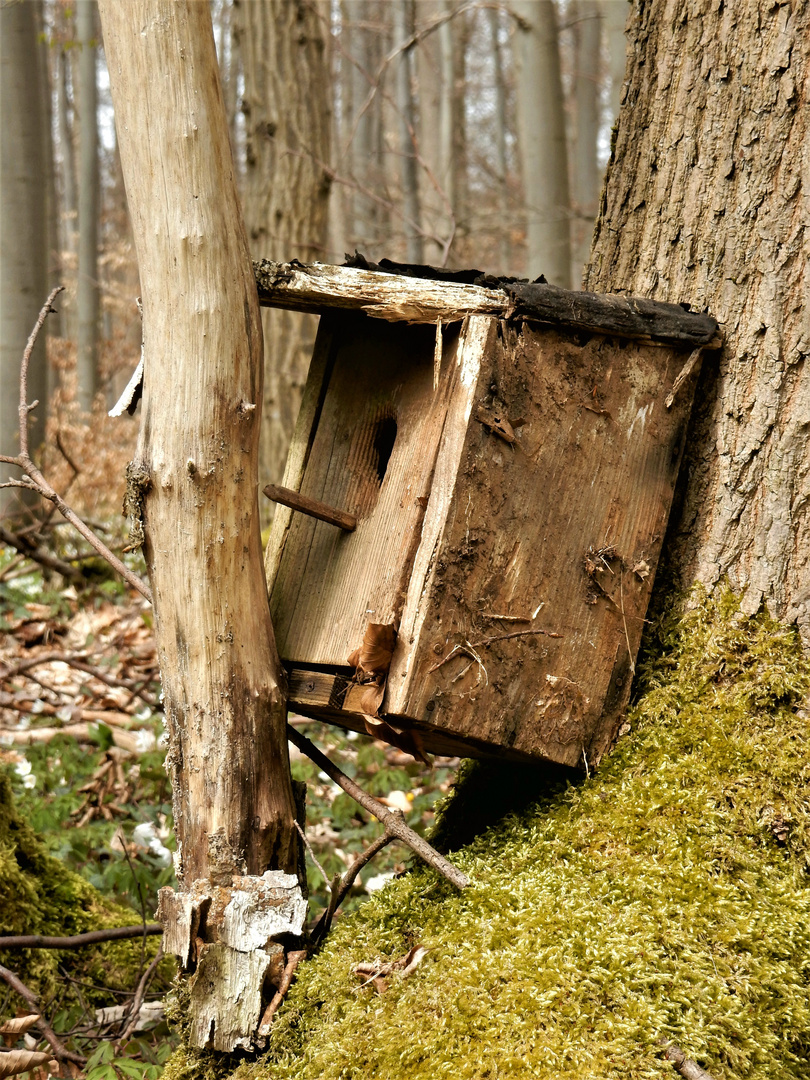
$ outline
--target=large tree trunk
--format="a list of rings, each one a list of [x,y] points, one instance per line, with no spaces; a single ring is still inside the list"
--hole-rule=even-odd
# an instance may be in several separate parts
[[[512,9],[516,19],[515,49],[517,61],[517,90],[518,120],[521,139],[527,226],[527,269],[531,278],[543,274],[550,283],[567,288],[570,280],[570,216],[567,153],[556,12],[553,0],[512,0]]]
[[[168,946],[195,974],[192,984],[192,1042],[222,1050],[249,1045],[259,1017],[265,975],[273,971],[282,947],[265,945],[285,923],[270,910],[269,886],[286,896],[298,922],[304,917],[298,888],[294,798],[290,780],[281,674],[266,598],[257,508],[257,464],[262,385],[262,334],[256,289],[238,200],[208,5],[189,0],[103,0],[101,10],[122,163],[130,207],[144,303],[144,409],[138,455],[128,474],[128,501],[136,519],[141,502],[170,748],[180,894],[165,890],[161,900]]]
[[[18,417],[20,364],[24,347],[47,295],[47,220],[43,123],[41,94],[40,55],[37,40],[36,8],[32,2],[0,5],[0,44],[3,50],[0,65],[0,96],[3,106],[0,185],[0,453],[12,456],[19,452]],[[42,440],[46,412],[47,372],[44,335],[40,337],[29,366],[29,400],[40,400],[29,443],[35,449]],[[26,491],[8,488],[0,490],[0,516],[11,513],[32,501]]]
[[[246,130],[245,217],[251,248],[256,258],[322,260],[327,238],[327,213],[329,197],[328,167],[330,139],[329,68],[326,46],[328,10],[324,4],[292,0],[238,0],[234,8],[234,32],[240,52],[244,76],[244,109]],[[311,354],[316,325],[313,317],[277,311],[263,313],[265,348],[265,386],[260,465],[263,482],[280,482]]]
[[[99,320],[98,247],[100,198],[99,181],[96,62],[97,47],[96,16],[96,0],[77,0],[77,32],[80,44],[78,100],[79,124],[80,175],[78,189],[78,269],[77,292],[77,355],[78,401],[82,411],[90,412],[98,384],[98,347]]]
[[[688,478],[683,507],[673,526],[674,550],[683,579],[713,586],[725,578],[743,595],[743,609],[750,614],[764,601],[775,614],[797,622],[810,640],[810,326],[807,299],[810,283],[807,174],[810,5],[717,4],[710,0],[638,0],[631,31],[627,85],[586,283],[590,289],[621,290],[708,310],[722,323],[726,346],[705,363],[703,387],[683,473]]]

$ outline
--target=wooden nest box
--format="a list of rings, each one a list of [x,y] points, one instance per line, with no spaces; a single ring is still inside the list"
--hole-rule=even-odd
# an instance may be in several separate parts
[[[262,304],[318,312],[322,317],[282,487],[267,493],[302,509],[277,506],[266,558],[273,624],[289,680],[289,705],[294,712],[373,734],[401,746],[439,754],[551,761],[585,769],[597,764],[614,739],[626,706],[643,624],[678,474],[701,352],[718,344],[716,321],[674,305],[614,296],[570,292],[542,284],[474,284],[360,269],[261,263],[255,269]],[[313,501],[339,512],[336,524],[311,516]]]

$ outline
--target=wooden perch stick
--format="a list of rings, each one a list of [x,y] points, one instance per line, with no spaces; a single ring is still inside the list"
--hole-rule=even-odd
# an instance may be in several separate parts
[[[335,765],[307,738],[291,726],[287,724],[287,738],[296,746],[345,792],[383,824],[387,833],[403,842],[416,854],[440,873],[459,889],[465,888],[469,883],[467,876],[445,859],[432,847],[405,824],[404,820],[390,811],[361,788]]]
[[[21,935],[0,937],[0,949],[22,948],[69,949],[102,942],[163,934],[162,924],[140,924],[131,926],[109,928],[66,937],[61,937],[38,935]]]
[[[263,490],[264,495],[272,501],[294,510],[336,526],[347,532],[355,531],[357,519],[352,515],[332,507],[327,504],[303,495],[291,489],[275,485],[266,485]]]
[[[20,452],[16,457],[0,456],[0,462],[13,465],[21,469],[23,473],[22,479],[0,483],[0,487],[17,487],[36,491],[44,498],[52,502],[60,512],[88,542],[125,580],[151,603],[151,593],[148,586],[136,575],[126,567],[47,482],[29,455],[28,428],[30,414],[39,402],[27,403],[28,366],[37,338],[48,314],[54,311],[51,304],[63,289],[60,285],[51,292],[41,310],[24,351],[20,371],[19,425]]]

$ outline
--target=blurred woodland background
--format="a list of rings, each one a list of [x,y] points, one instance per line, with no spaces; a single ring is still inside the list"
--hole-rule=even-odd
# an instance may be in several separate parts
[[[375,261],[383,258],[520,276],[544,276],[557,285],[578,288],[588,251],[624,73],[626,0],[514,0],[510,3],[449,0],[210,0],[237,175],[253,257],[338,263],[356,249]],[[116,509],[137,422],[106,418],[137,362],[140,342],[139,287],[95,0],[24,0],[3,5],[2,264],[0,268],[2,453],[16,453],[19,358],[39,308],[54,284],[67,288],[32,361],[31,394],[40,401],[31,445],[43,444],[56,487],[73,478],[72,498],[88,512]],[[314,336],[315,317],[279,311],[264,311],[266,364],[261,483],[279,481]],[[0,490],[3,514],[19,505],[20,491]]]

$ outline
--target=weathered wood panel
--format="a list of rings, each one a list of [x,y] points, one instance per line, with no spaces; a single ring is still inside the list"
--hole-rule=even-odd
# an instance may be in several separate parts
[[[480,354],[480,344],[470,345],[469,330],[445,334],[441,377],[434,391],[434,328],[394,326],[347,314],[334,355],[334,364],[311,444],[306,467],[301,470],[300,492],[336,506],[359,519],[352,534],[298,513],[273,533],[271,544],[283,544],[283,554],[268,552],[267,565],[279,567],[270,583],[272,619],[284,661],[345,665],[351,652],[361,644],[367,622],[398,623],[422,532],[422,523],[432,488],[437,451],[445,427],[451,426],[463,436],[464,422],[446,425],[448,407],[464,410],[474,373],[470,367]],[[309,400],[316,397],[315,387],[307,391]]]
[[[525,326],[522,335],[502,323],[475,385],[475,404],[449,506],[429,504],[422,534],[439,531],[428,558],[418,552],[383,710],[462,737],[467,735],[494,746],[579,767],[595,764],[610,744],[629,695],[631,676],[682,453],[694,381],[683,386],[670,410],[664,404],[686,355],[603,337],[580,337]],[[516,434],[512,444],[474,417],[480,408],[507,418]]]
[[[434,330],[390,325],[361,316],[334,313],[324,327],[305,400],[310,404],[292,456],[287,484],[358,517],[354,534],[294,513],[278,533],[267,566],[278,566],[270,602],[282,656],[291,670],[290,707],[363,732],[362,688],[351,682],[347,662],[371,622],[396,624],[398,636],[381,713],[417,730],[429,752],[551,760],[582,768],[594,766],[610,744],[627,702],[638,644],[671,502],[699,363],[695,354],[601,335],[580,334],[476,316],[444,335],[439,376],[434,369]],[[381,472],[374,448],[381,423],[397,424],[389,461]],[[686,370],[690,371],[668,407],[666,402]]]

